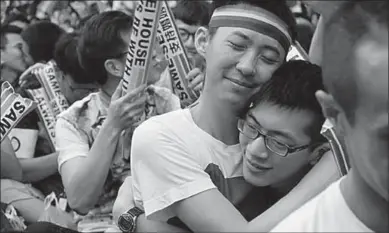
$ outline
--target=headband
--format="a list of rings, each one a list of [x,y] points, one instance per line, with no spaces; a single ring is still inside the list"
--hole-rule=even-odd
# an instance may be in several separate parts
[[[228,6],[224,6],[216,9],[213,14],[210,21],[210,27],[239,27],[249,29],[271,37],[279,42],[287,53],[292,42],[291,36],[288,31],[288,26],[278,17],[272,13],[263,9],[254,8],[256,10],[250,9],[245,9]]]

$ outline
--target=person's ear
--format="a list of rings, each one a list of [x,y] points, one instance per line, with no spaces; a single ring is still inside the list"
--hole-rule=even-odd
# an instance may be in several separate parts
[[[325,91],[320,90],[315,93],[317,99],[320,104],[324,115],[339,132],[343,131],[343,126],[341,117],[344,115],[344,111],[331,94],[325,92]]]
[[[122,76],[123,72],[123,68],[122,63],[115,59],[107,59],[104,63],[105,71],[106,69],[107,73],[113,76],[119,77]]]
[[[210,40],[209,30],[207,28],[203,27],[199,27],[196,32],[195,37],[195,46],[197,51],[201,56],[205,58],[206,52],[207,47]]]

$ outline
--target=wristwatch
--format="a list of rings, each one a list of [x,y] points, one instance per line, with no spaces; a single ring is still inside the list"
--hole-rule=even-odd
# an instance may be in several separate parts
[[[139,216],[145,212],[141,209],[137,207],[135,207],[120,215],[120,216],[118,220],[118,225],[119,229],[123,232],[130,233],[135,232],[136,226],[136,221],[138,217]]]

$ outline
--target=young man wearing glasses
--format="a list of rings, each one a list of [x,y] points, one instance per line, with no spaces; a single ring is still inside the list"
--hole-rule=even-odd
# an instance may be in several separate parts
[[[199,27],[207,27],[212,14],[212,4],[208,2],[204,1],[181,0],[176,2],[178,3],[172,8],[172,12],[175,18],[175,22],[178,29],[179,34],[184,46],[186,53],[193,68],[198,67],[191,73],[195,73],[191,76],[196,77],[196,80],[190,78],[190,83],[189,87],[195,90],[201,90],[204,77],[203,75],[198,76],[205,66],[205,62],[203,58],[197,51],[195,45],[195,33]],[[167,69],[161,74],[161,81],[157,84],[173,90],[170,78],[169,72]]]
[[[247,195],[245,199],[236,206],[241,212],[245,219],[249,221],[260,215],[292,190],[329,148],[319,147],[325,139],[321,136],[320,131],[324,118],[320,106],[315,97],[315,92],[323,87],[320,67],[304,61],[290,61],[280,67],[269,81],[265,83],[258,93],[252,99],[252,105],[244,116],[238,120],[239,139],[243,157],[243,176],[246,181],[256,187]],[[128,198],[132,191],[125,193],[126,187],[131,186],[127,180],[120,191],[114,210],[114,216],[120,207],[124,209],[130,207],[122,202],[122,198]],[[216,184],[223,181],[221,172],[215,165],[210,174],[212,181]],[[150,231],[150,222],[144,219],[143,214],[138,223],[137,232]],[[177,230],[166,225],[159,225],[155,228],[161,231],[174,231]],[[263,231],[253,224],[252,231]],[[202,213],[207,217],[212,218],[208,213]],[[237,225],[240,219],[236,219]],[[241,231],[246,231],[242,227]]]

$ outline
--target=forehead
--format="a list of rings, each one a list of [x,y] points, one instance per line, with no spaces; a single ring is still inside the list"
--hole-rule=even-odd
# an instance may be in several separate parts
[[[306,110],[292,110],[281,108],[279,106],[272,104],[268,102],[262,102],[250,109],[248,115],[250,115],[257,120],[261,127],[268,131],[273,131],[284,132],[290,135],[292,135],[296,142],[305,143],[311,139],[307,134],[307,130],[313,123],[315,118],[314,114]]]
[[[8,45],[12,45],[20,43],[24,43],[24,41],[20,35],[21,34],[13,33],[8,33],[4,36],[6,37],[6,42]]]
[[[280,54],[285,54],[285,52],[283,48],[279,42],[273,38],[269,36],[249,29],[237,27],[221,27],[217,29],[215,36],[214,35],[215,40],[227,40],[233,38],[241,39],[252,44],[253,46],[262,47],[269,47],[274,48],[279,51]]]
[[[372,120],[383,115],[388,116],[388,107],[389,103],[388,98],[388,40],[388,32],[377,27],[372,27],[371,33],[367,37],[362,39],[356,46],[355,54],[356,80],[360,97],[360,106],[358,106],[358,110],[364,115]]]
[[[190,25],[185,23],[181,20],[180,19],[176,19],[175,22],[178,29],[184,29],[191,33],[195,33],[200,26],[201,25]]]

